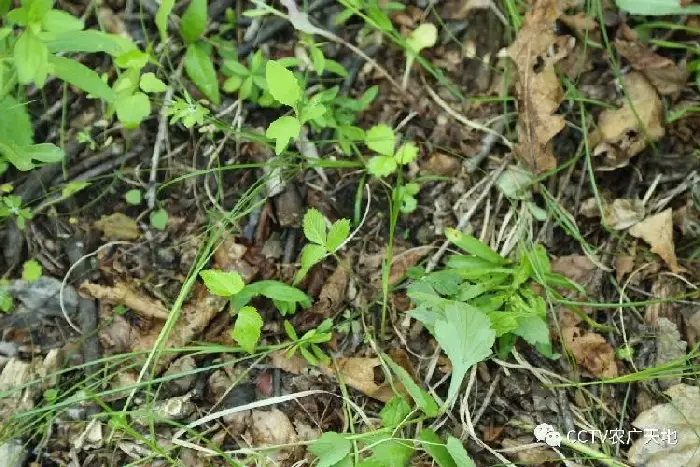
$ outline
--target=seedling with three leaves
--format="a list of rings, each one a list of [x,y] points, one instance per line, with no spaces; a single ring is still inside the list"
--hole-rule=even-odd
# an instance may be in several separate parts
[[[323,216],[317,209],[310,209],[305,215],[303,221],[303,228],[305,236],[311,243],[307,244],[302,251],[301,258],[301,267],[295,276],[294,282],[299,283],[306,275],[311,268],[330,255],[335,255],[347,239],[350,232],[350,221],[347,219],[341,219],[332,224],[328,230]]]

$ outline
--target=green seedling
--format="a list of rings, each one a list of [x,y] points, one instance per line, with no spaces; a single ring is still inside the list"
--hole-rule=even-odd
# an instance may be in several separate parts
[[[292,341],[289,349],[286,353],[287,358],[291,358],[297,351],[312,365],[318,365],[319,363],[330,364],[330,359],[318,345],[329,341],[332,337],[331,330],[333,326],[332,318],[326,318],[317,328],[308,330],[300,339],[290,322],[285,319],[284,324],[285,332]]]
[[[301,268],[297,273],[294,280],[295,284],[299,283],[306,275],[312,267],[320,262],[326,257],[330,255],[335,255],[347,239],[350,232],[350,221],[347,219],[341,219],[332,224],[328,230],[325,220],[322,214],[316,209],[310,209],[305,215],[303,221],[303,228],[305,236],[310,243],[306,245],[302,251],[301,258]]]
[[[370,158],[367,167],[369,173],[377,177],[385,177],[394,173],[399,167],[407,164],[416,159],[419,152],[418,148],[414,143],[410,142],[405,143],[395,151],[395,135],[392,129],[388,125],[380,124],[371,128],[366,134],[365,143],[368,148],[379,154]]]

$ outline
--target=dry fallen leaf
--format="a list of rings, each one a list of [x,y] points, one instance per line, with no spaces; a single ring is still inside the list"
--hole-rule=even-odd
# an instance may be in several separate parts
[[[685,356],[686,352],[687,343],[681,339],[680,333],[677,326],[672,321],[667,318],[662,317],[658,319],[658,329],[656,333],[656,349],[655,366],[660,367],[671,362],[676,361]],[[662,388],[667,388],[681,382],[680,376],[676,378],[661,378],[658,382]]]
[[[559,78],[553,66],[569,53],[569,36],[555,36],[555,22],[561,16],[564,6],[560,0],[535,0],[513,44],[509,47],[508,52],[515,63],[518,73],[518,82],[516,86],[519,116],[518,125],[519,143],[515,150],[516,156],[538,174],[554,169],[557,163],[550,146],[550,140],[564,128],[564,117],[556,113],[564,94]]]
[[[600,378],[612,378],[618,376],[618,371],[615,356],[615,350],[602,336],[596,333],[585,331],[576,326],[562,328],[562,334],[563,342],[566,348],[570,351],[577,363],[581,365],[593,375]]]
[[[620,255],[615,257],[614,264],[616,272],[616,279],[618,283],[626,276],[631,273],[634,269],[635,261],[635,257],[630,255]]]
[[[375,382],[375,368],[380,367],[381,363],[379,358],[371,358],[351,357],[338,359],[336,363],[337,369],[344,381],[348,386],[357,390],[368,396],[386,403],[393,398],[393,392],[390,386],[385,383],[380,385]],[[324,365],[320,367],[321,371],[328,376],[334,376],[336,373],[335,369]]]
[[[435,152],[424,162],[420,164],[421,174],[444,176],[458,176],[460,171],[461,166],[460,161],[456,157],[450,156],[440,152]]]
[[[290,420],[283,412],[278,409],[273,409],[269,411],[257,410],[252,411],[250,420],[249,433],[253,447],[285,445],[298,443],[299,438]],[[273,456],[276,461],[288,461],[298,447],[292,446],[277,451]],[[291,463],[284,462],[282,465],[291,465]]]
[[[651,251],[659,255],[669,266],[674,273],[680,270],[675,252],[675,248],[673,240],[672,208],[669,208],[662,212],[648,217],[630,228],[629,232],[632,236],[642,239],[651,246]]]
[[[700,438],[698,434],[700,427],[700,413],[697,409],[700,404],[700,387],[683,384],[679,384],[667,389],[666,394],[672,398],[671,402],[658,405],[640,414],[633,423],[636,428],[657,434],[658,438],[652,440],[647,437],[641,438],[633,444],[628,453],[628,460],[635,465],[643,465],[647,467],[667,467],[671,466],[700,467]],[[675,432],[673,439],[676,444],[669,443],[669,436]]]
[[[584,287],[589,295],[596,296],[601,285],[602,276],[602,272],[587,256],[581,255],[566,255],[559,257],[552,261],[551,268],[552,272],[561,274]]]
[[[615,230],[624,230],[634,225],[639,222],[644,218],[645,210],[644,204],[642,200],[634,199],[616,199],[611,203],[603,199],[602,204],[603,212],[608,226]],[[581,214],[589,218],[600,217],[600,211],[595,198],[590,198],[582,202],[580,210]]]
[[[584,38],[592,32],[598,29],[598,24],[593,17],[590,16],[583,12],[579,12],[572,15],[562,15],[559,19],[561,22],[573,30],[577,36]]]
[[[114,213],[108,216],[102,216],[100,220],[94,222],[94,227],[101,231],[103,234],[104,238],[111,240],[134,240],[138,238],[140,234],[138,226],[135,220],[124,214],[120,213]]]
[[[269,353],[269,357],[273,366],[282,370],[296,375],[300,375],[307,368],[309,364],[304,358],[297,354],[295,354],[288,358],[285,351],[280,350]]]
[[[661,95],[669,95],[678,93],[685,88],[688,76],[687,72],[678,67],[671,59],[657,55],[640,42],[635,42],[619,39],[615,40],[615,47],[619,54],[629,60],[631,66],[636,70],[641,71]]]
[[[164,320],[168,319],[168,312],[162,304],[162,303],[149,297],[144,296],[135,291],[129,286],[122,282],[116,282],[113,287],[90,283],[85,282],[81,285],[79,291],[93,298],[115,305],[123,305],[135,312],[147,318],[154,318]]]
[[[389,276],[389,284],[393,285],[403,277],[408,269],[414,266],[434,249],[430,246],[421,246],[406,250],[400,253],[394,255]],[[375,287],[380,287],[382,263],[386,257],[386,252],[366,256],[361,259],[362,266],[367,270],[372,272],[372,282]]]
[[[591,139],[599,141],[594,150],[596,158],[596,170],[613,170],[627,165],[630,159],[640,153],[648,144],[647,140],[656,141],[665,135],[663,124],[663,105],[655,89],[640,72],[632,72],[622,78],[622,83],[629,99],[625,99],[623,107],[619,109],[606,109],[600,115],[598,121],[600,135],[591,136]]]

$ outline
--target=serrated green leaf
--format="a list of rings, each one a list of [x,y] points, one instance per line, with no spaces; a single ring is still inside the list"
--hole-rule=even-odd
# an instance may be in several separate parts
[[[261,295],[267,298],[281,302],[299,303],[304,307],[310,306],[311,302],[310,298],[303,292],[296,288],[274,280],[266,280],[262,281],[258,281],[248,285],[233,298],[232,305],[234,309],[239,309],[247,304],[255,296]]]
[[[166,92],[168,88],[166,84],[155,76],[155,73],[149,72],[145,73],[141,76],[139,85],[142,91],[149,93],[159,93]]]
[[[523,338],[525,341],[534,346],[541,344],[546,344],[550,342],[549,330],[546,321],[536,315],[530,316],[522,316],[517,319],[518,325],[513,333]]]
[[[329,252],[335,253],[336,251],[348,237],[350,230],[350,221],[347,219],[341,219],[333,223],[328,232],[326,242],[326,246]]]
[[[141,204],[142,197],[141,192],[139,189],[133,189],[126,192],[125,197],[126,202],[131,205],[137,205]]]
[[[77,18],[66,12],[54,9],[53,9],[46,12],[43,16],[41,22],[43,30],[50,32],[58,33],[70,31],[78,31],[84,29],[84,22],[79,18]]]
[[[411,408],[407,401],[401,396],[394,396],[382,409],[379,414],[384,427],[394,427],[403,422],[411,411]]]
[[[181,20],[181,31],[183,38],[187,44],[190,44],[197,40],[205,31],[207,20],[207,0],[192,0],[190,4],[183,14]]]
[[[394,158],[399,165],[405,165],[413,161],[417,158],[419,152],[418,147],[413,143],[409,142],[403,144],[396,152]]]
[[[311,268],[325,257],[327,253],[325,246],[314,244],[307,244],[302,251],[301,258],[301,267],[295,276],[294,280],[295,284],[299,283],[306,275]]]
[[[135,128],[139,126],[143,119],[150,115],[151,109],[150,102],[147,95],[141,92],[137,92],[131,95],[123,96],[118,97],[115,101],[115,108],[118,119],[123,124],[125,128]]]
[[[455,401],[462,382],[469,369],[475,364],[488,358],[491,354],[491,349],[495,340],[495,332],[491,328],[489,319],[483,312],[467,312],[456,302],[446,306],[444,318],[438,319],[435,324],[434,332],[436,339],[443,349],[452,363],[453,369],[448,394],[448,405]]]
[[[175,4],[175,0],[161,0],[161,1],[155,16],[155,23],[159,31],[160,37],[162,43],[167,43],[168,41],[167,27],[168,23],[168,18],[171,13],[173,8]]]
[[[398,167],[396,160],[390,156],[372,156],[368,161],[367,170],[368,168],[369,173],[377,177],[384,177],[390,175],[395,172]]]
[[[20,146],[27,146],[33,144],[33,130],[26,104],[21,103],[12,96],[8,95],[0,100],[0,141],[9,144],[11,143]]]
[[[307,121],[316,119],[320,117],[326,113],[326,107],[319,103],[312,103],[304,106],[301,110],[300,115],[300,119],[302,124],[307,122]]]
[[[372,150],[384,156],[394,156],[395,140],[395,136],[393,130],[388,125],[380,124],[371,128],[366,134],[366,145]]]
[[[189,44],[184,59],[184,64],[185,70],[188,76],[202,93],[213,103],[217,105],[220,104],[220,98],[218,82],[211,55],[211,48],[207,44],[200,42]]]
[[[48,50],[46,46],[35,34],[32,30],[28,29],[21,34],[14,47],[13,55],[17,78],[20,84],[35,84],[39,87],[43,86],[46,79],[48,64]]]
[[[168,212],[164,209],[160,209],[150,213],[149,218],[150,223],[155,229],[159,230],[163,230],[167,227],[168,219]]]
[[[301,88],[294,74],[275,60],[270,60],[266,63],[265,76],[269,91],[276,101],[294,108],[301,98]]]
[[[148,62],[149,58],[148,54],[138,49],[134,49],[129,51],[122,54],[115,58],[114,63],[119,67],[124,69],[129,68],[133,68],[140,69],[144,67]]]
[[[303,219],[303,230],[305,235],[308,240],[314,243],[325,246],[327,237],[325,220],[321,212],[314,208],[308,210]]]
[[[231,334],[233,339],[245,350],[252,355],[255,351],[255,347],[260,338],[263,322],[262,318],[255,308],[250,306],[245,306],[238,311],[234,328]]]
[[[493,311],[487,314],[491,324],[491,328],[494,330],[496,337],[500,337],[513,331],[518,328],[518,313],[507,312],[503,311]]]
[[[468,454],[463,445],[461,441],[456,438],[452,436],[449,436],[446,443],[447,449],[455,463],[459,467],[476,467],[473,461]]]
[[[275,153],[278,155],[282,153],[286,148],[290,141],[296,140],[299,136],[301,129],[301,124],[294,116],[282,116],[270,124],[266,131],[265,137],[275,140]]]
[[[209,291],[215,295],[225,297],[231,297],[239,293],[245,287],[245,283],[237,272],[228,272],[211,269],[200,271],[200,275]]]
[[[466,234],[456,229],[448,228],[446,231],[446,235],[449,241],[468,253],[491,263],[498,265],[505,263],[505,259],[487,245],[482,242],[472,235]]]
[[[36,167],[36,161],[48,163],[53,163],[60,162],[64,156],[63,150],[51,143],[44,143],[25,146],[20,146],[13,143],[6,144],[0,141],[0,154],[17,169],[21,171],[26,171],[31,170]]]
[[[68,58],[55,56],[51,56],[49,60],[52,74],[64,81],[85,91],[90,94],[107,102],[113,102],[116,98],[116,92],[106,84],[95,71],[83,65],[78,61]]]
[[[309,451],[318,457],[318,462],[315,467],[329,467],[334,466],[346,457],[350,452],[352,448],[352,444],[350,440],[335,432],[327,432],[309,446]]]
[[[422,447],[437,463],[441,467],[457,467],[447,448],[438,435],[431,428],[425,428],[419,433],[419,438],[422,442]]]
[[[433,397],[418,386],[406,370],[391,360],[388,356],[384,355],[384,358],[391,368],[394,373],[398,376],[401,382],[418,407],[427,415],[431,417],[437,416],[439,409]]]
[[[42,275],[43,269],[40,263],[34,259],[30,259],[23,264],[22,279],[25,281],[30,282],[38,280]]]

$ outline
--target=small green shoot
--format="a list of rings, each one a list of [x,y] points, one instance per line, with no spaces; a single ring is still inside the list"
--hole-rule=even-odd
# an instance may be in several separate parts
[[[366,135],[365,143],[367,147],[381,155],[371,157],[368,162],[367,166],[369,173],[379,178],[388,176],[395,172],[399,167],[407,164],[416,159],[418,155],[418,148],[414,143],[410,142],[404,143],[399,149],[395,151],[395,136],[393,130],[388,125],[382,124],[378,124],[370,129]]]
[[[301,267],[295,276],[294,284],[301,282],[311,268],[329,255],[334,255],[347,239],[350,232],[350,221],[347,219],[341,219],[332,224],[329,230],[327,229],[325,220],[322,214],[316,209],[310,209],[305,215],[303,221],[303,228],[305,236],[311,243],[307,244],[302,251],[301,258]]]
[[[130,205],[136,206],[141,204],[142,200],[142,192],[138,189],[133,189],[125,192],[125,201]]]
[[[30,259],[23,264],[22,277],[23,281],[32,282],[38,280],[42,275],[43,269],[41,265],[38,261],[34,259]]]
[[[168,220],[168,212],[164,209],[158,209],[158,210],[151,212],[149,216],[150,223],[152,227],[158,230],[165,230]]]
[[[290,359],[297,351],[312,365],[318,365],[319,363],[330,364],[330,359],[322,350],[319,345],[329,341],[333,337],[331,332],[333,325],[332,319],[326,318],[317,328],[308,330],[300,339],[290,322],[285,319],[284,324],[285,332],[292,341],[291,346],[285,355]]]

